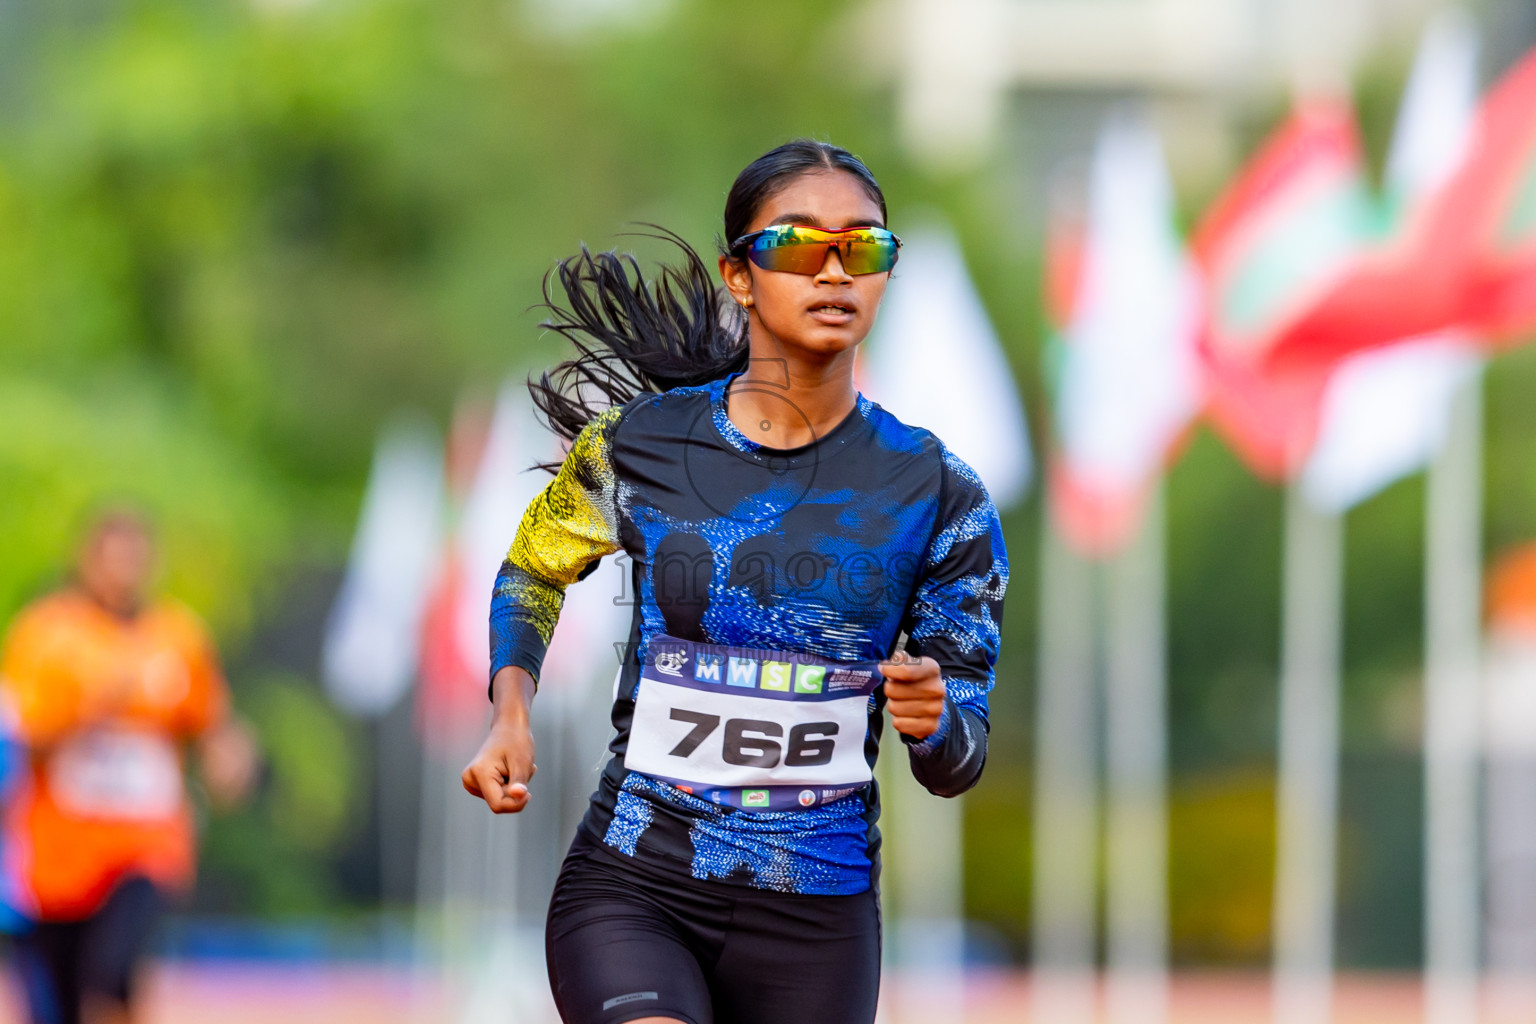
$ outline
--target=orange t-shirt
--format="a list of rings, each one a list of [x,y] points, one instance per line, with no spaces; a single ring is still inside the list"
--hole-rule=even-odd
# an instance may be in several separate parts
[[[118,619],[78,593],[64,592],[37,601],[16,617],[0,657],[0,685],[20,740],[30,751],[30,775],[6,811],[6,856],[26,912],[45,920],[75,920],[92,914],[125,876],[140,875],[171,891],[190,886],[195,865],[194,828],[183,779],[182,742],[221,722],[227,710],[227,692],[208,633],[192,611],[171,602],[158,602],[131,620]]]

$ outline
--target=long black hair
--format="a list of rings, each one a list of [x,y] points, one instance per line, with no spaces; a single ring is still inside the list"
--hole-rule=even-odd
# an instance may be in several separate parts
[[[677,234],[652,225],[655,237],[675,245],[682,256],[678,265],[664,266],[655,282],[648,282],[633,254],[608,251],[593,254],[584,244],[578,254],[560,261],[543,280],[543,307],[550,315],[540,326],[566,336],[577,354],[527,383],[536,407],[554,433],[570,442],[599,413],[643,393],[701,384],[746,369],[748,356],[745,312],[718,286],[702,257]],[[743,235],[766,201],[804,173],[840,170],[853,176],[886,217],[885,195],[863,161],[843,148],[810,139],[796,139],[765,153],[740,172],[727,195],[720,252],[731,256],[730,243]],[[556,299],[556,287],[565,294],[563,304]]]

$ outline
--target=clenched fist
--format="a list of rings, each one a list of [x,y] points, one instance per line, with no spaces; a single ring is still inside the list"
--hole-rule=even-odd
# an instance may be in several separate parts
[[[931,657],[914,658],[902,652],[897,652],[892,659],[881,663],[881,671],[885,678],[884,689],[893,726],[901,733],[920,742],[937,732],[944,707],[945,689],[938,663]]]
[[[534,744],[529,723],[529,711],[534,689],[533,679],[522,669],[508,667],[501,670],[493,681],[494,712],[489,734],[474,757],[461,774],[461,781],[466,791],[483,800],[494,813],[516,813],[524,809],[529,799],[529,782],[538,768],[534,763]]]

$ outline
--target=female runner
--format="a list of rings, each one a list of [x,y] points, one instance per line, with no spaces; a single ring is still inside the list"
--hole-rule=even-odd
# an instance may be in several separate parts
[[[956,796],[981,775],[1007,565],[997,512],[976,475],[929,432],[903,424],[855,390],[854,351],[870,330],[901,243],[887,228],[884,195],[866,166],[843,148],[801,139],[771,150],[740,173],[726,200],[721,294],[698,256],[680,242],[686,263],[648,286],[632,257],[584,252],[556,268],[567,301],[549,324],[575,341],[579,355],[533,386],[535,401],[571,447],[555,478],[527,509],[496,584],[491,607],[493,721],[487,739],[463,774],[463,786],[500,814],[524,808],[535,766],[528,714],[565,587],[591,572],[602,556],[623,550],[630,561],[637,607],[614,698],[612,755],[560,874],[547,918],[547,961],[557,1006],[567,1024],[628,1022],[866,1024],[875,1018],[880,956],[878,796],[872,773],[886,705],[917,779],[935,795]]]

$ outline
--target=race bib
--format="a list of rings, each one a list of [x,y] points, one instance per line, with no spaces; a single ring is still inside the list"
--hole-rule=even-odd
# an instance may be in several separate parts
[[[103,727],[72,738],[57,748],[47,762],[48,785],[58,807],[68,813],[83,817],[144,821],[169,818],[179,811],[183,797],[180,761],[170,740],[151,733]]]
[[[870,695],[882,679],[877,662],[839,663],[806,655],[694,643],[663,636],[652,641],[641,674],[625,762],[627,768],[665,781],[704,800],[748,810],[808,809],[852,793],[873,778],[864,751]]]

